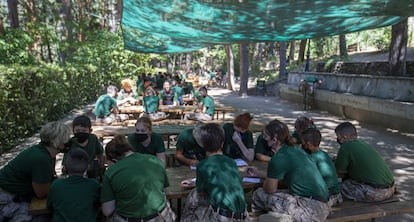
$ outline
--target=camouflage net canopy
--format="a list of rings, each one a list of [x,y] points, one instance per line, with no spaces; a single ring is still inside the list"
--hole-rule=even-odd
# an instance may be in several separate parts
[[[296,39],[308,39],[354,32],[392,25],[414,14],[414,0],[197,0],[123,0],[123,7],[122,26],[125,48],[132,51],[143,52],[170,53],[191,51],[217,44],[226,44],[248,42],[284,41]]]

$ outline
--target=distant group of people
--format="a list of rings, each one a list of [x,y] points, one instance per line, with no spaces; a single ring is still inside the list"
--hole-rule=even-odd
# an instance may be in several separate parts
[[[137,82],[137,90],[134,90],[134,82],[130,79],[125,79],[121,81],[122,88],[118,91],[117,87],[113,85],[108,86],[106,94],[100,96],[97,100],[95,106],[94,113],[96,117],[96,123],[110,124],[115,121],[123,121],[129,118],[127,114],[119,114],[118,106],[131,105],[142,105],[144,110],[143,115],[149,116],[152,121],[156,121],[168,118],[168,114],[159,110],[159,106],[167,105],[175,106],[184,105],[183,95],[188,94],[193,94],[198,105],[194,113],[187,113],[184,119],[203,120],[212,120],[215,107],[213,98],[208,95],[205,85],[195,90],[191,85],[191,89],[188,89],[187,83],[178,76],[171,77],[170,75],[162,74],[157,75],[155,80],[144,74],[142,74]]]
[[[221,125],[214,123],[199,123],[192,129],[185,130],[180,133],[177,140],[175,158],[185,165],[196,167],[196,186],[190,193],[184,205],[181,221],[250,221],[247,203],[243,189],[242,178],[234,159],[242,158],[248,162],[255,160],[268,162],[268,169],[264,175],[254,168],[249,168],[247,172],[252,176],[265,178],[262,188],[257,189],[253,194],[251,206],[253,215],[257,217],[264,213],[271,211],[290,216],[292,221],[325,221],[333,205],[341,204],[343,198],[365,202],[375,202],[384,200],[393,196],[396,189],[392,172],[378,152],[372,146],[358,138],[355,126],[349,122],[340,123],[334,130],[340,147],[334,162],[330,156],[319,148],[323,136],[310,117],[299,117],[294,124],[295,131],[290,133],[287,125],[276,119],[269,122],[258,137],[255,144],[249,126],[254,117],[249,113],[243,113],[235,117],[234,122]],[[92,133],[91,120],[86,116],[77,116],[72,123],[72,129],[61,122],[52,122],[43,126],[40,132],[40,143],[29,148],[19,154],[0,170],[0,221],[42,221],[41,218],[29,215],[28,210],[32,197],[47,198],[47,207],[53,210],[52,221],[96,221],[99,207],[108,221],[118,222],[133,221],[174,221],[176,217],[168,202],[164,189],[170,185],[166,172],[166,160],[164,143],[161,135],[152,131],[152,120],[146,116],[140,117],[135,124],[135,132],[126,136],[118,135],[103,148],[96,136]],[[101,164],[107,163],[108,167],[98,180],[88,177],[91,166],[97,162]],[[63,160],[63,178],[58,178],[55,170],[56,154],[65,152]]]

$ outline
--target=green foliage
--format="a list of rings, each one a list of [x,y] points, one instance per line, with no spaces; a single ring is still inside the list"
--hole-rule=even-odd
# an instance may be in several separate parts
[[[34,40],[25,30],[20,28],[18,29],[6,29],[4,33],[0,35],[0,64],[32,64],[34,61],[34,57],[28,50],[29,45],[33,44]]]

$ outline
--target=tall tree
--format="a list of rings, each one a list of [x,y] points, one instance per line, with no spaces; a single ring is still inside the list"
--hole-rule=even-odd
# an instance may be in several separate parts
[[[347,47],[346,38],[345,34],[341,34],[340,36],[339,34],[339,45],[340,57],[347,57]]]
[[[295,40],[291,40],[290,43],[290,47],[289,54],[288,58],[289,58],[287,62],[290,63],[290,61],[294,61],[295,47],[296,40],[295,42]]]
[[[83,28],[84,24],[83,17],[83,4],[82,0],[77,0],[78,10],[78,24],[79,22],[78,29],[78,41],[82,42],[84,39]]]
[[[280,43],[279,60],[279,78],[285,77],[286,75],[286,58],[287,52],[286,54],[287,48],[287,41],[286,43],[285,41]]]
[[[0,14],[0,33],[1,35],[4,31],[3,18]]]
[[[234,91],[235,90],[234,71],[234,57],[231,45],[225,45],[226,56],[227,72],[226,76],[227,80],[227,89]]]
[[[67,47],[63,46],[60,50],[59,54],[60,60],[61,63],[64,64],[68,58],[68,57],[71,58],[71,54],[73,50],[73,45],[71,44],[73,41],[73,18],[71,12],[72,7],[71,0],[58,0],[60,1],[56,1],[61,4],[59,27],[60,33],[60,37],[62,42],[66,42],[68,46]]]
[[[392,26],[392,36],[390,49],[389,56],[389,70],[388,75],[397,76],[407,76],[406,69],[406,54],[407,50],[408,28],[408,18]]]
[[[299,54],[298,61],[300,62],[304,62],[305,58],[305,52],[307,43],[307,39],[303,39],[303,41],[302,39],[300,43]]]
[[[239,44],[239,48],[240,66],[240,86],[239,95],[242,96],[247,96],[248,90],[248,67],[249,69],[248,53],[247,44],[245,43],[241,43],[243,44]]]
[[[260,62],[259,63],[261,62],[263,49],[265,45],[263,42],[260,42],[256,44],[256,62]]]
[[[8,11],[10,26],[12,28],[18,28],[19,26],[18,8],[18,0],[7,0]]]
[[[105,30],[106,26],[106,2],[105,0],[101,0],[100,2],[101,12],[101,29],[104,30]]]

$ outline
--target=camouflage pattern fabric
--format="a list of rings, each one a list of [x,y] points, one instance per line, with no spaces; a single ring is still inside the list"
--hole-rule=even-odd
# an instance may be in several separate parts
[[[193,189],[188,196],[185,203],[182,213],[181,222],[251,222],[247,211],[243,214],[247,215],[245,219],[237,219],[225,217],[216,213],[210,204],[207,196],[202,196],[198,195],[197,189]]]
[[[29,203],[25,202],[21,202],[17,203],[13,201],[14,195],[8,193],[1,190],[1,187],[0,190],[0,221],[18,222],[22,222],[31,221],[32,217],[28,214],[29,207]]]
[[[291,216],[295,222],[324,222],[329,214],[330,209],[329,204],[309,198],[298,196],[294,196],[288,193],[284,192],[277,192],[272,194],[268,194],[264,192],[263,188],[260,188],[255,191],[253,195],[252,206],[252,210],[255,217],[259,216],[270,211],[282,214],[286,214]]]
[[[175,213],[172,210],[168,201],[166,204],[166,206],[162,212],[156,217],[152,219],[147,221],[148,222],[170,222],[175,221],[176,217]],[[109,217],[104,221],[109,222],[128,222],[128,220],[127,220],[115,213],[111,216]]]
[[[395,185],[392,186],[388,188],[380,189],[375,188],[369,185],[363,184],[353,180],[348,179],[342,182],[342,190],[341,192],[344,197],[351,200],[363,202],[377,202],[385,200],[390,198],[394,195],[395,189]]]

